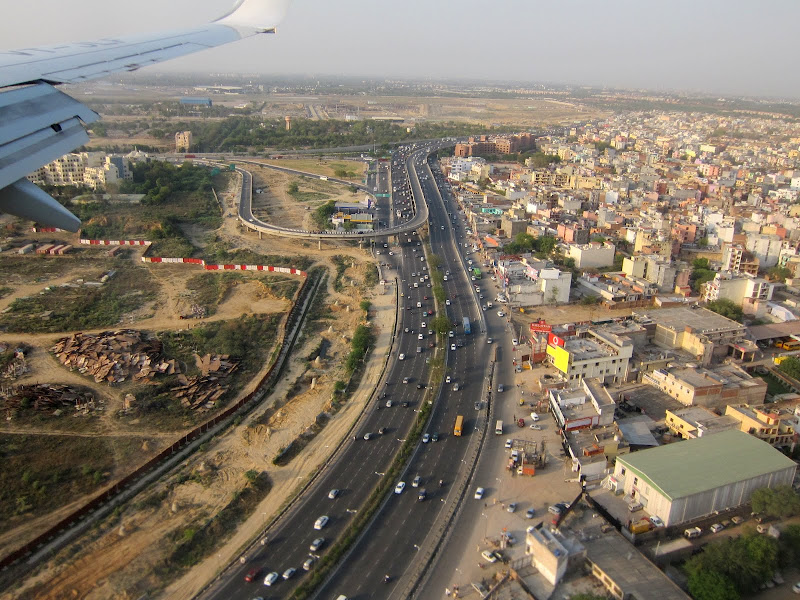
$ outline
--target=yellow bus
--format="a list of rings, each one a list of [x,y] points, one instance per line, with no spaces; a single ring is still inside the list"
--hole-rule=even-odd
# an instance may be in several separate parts
[[[780,346],[783,349],[787,351],[793,351],[800,350],[800,341],[794,339],[790,339],[782,342]]]
[[[463,422],[463,416],[459,414],[456,418],[454,430],[454,436],[461,436],[462,434]]]

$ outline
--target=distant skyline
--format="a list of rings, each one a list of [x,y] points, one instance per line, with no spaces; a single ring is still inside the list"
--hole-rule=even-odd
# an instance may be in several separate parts
[[[432,0],[293,0],[276,36],[261,36],[153,67],[140,72],[262,73],[268,75],[343,76],[503,80],[633,88],[800,99],[800,83],[793,70],[797,54],[796,23],[800,22],[800,3],[795,0],[674,0],[662,3],[634,0],[492,0]],[[136,4],[114,0],[27,0],[14,6],[0,26],[3,50],[197,25],[223,14],[232,6],[233,0],[139,0]]]

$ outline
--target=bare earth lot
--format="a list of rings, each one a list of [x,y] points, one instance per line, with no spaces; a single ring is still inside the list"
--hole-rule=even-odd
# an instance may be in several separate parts
[[[147,591],[159,597],[190,598],[220,566],[236,556],[240,545],[260,530],[345,434],[377,378],[385,349],[374,353],[360,392],[341,410],[299,456],[284,468],[271,465],[277,452],[308,427],[321,412],[329,408],[334,381],[345,378],[341,365],[349,350],[349,337],[364,315],[357,305],[364,296],[373,302],[372,321],[379,336],[379,345],[388,343],[394,314],[393,295],[364,285],[368,256],[354,245],[332,246],[318,251],[315,244],[257,237],[240,229],[235,219],[226,217],[215,235],[233,248],[245,248],[265,254],[308,254],[321,266],[331,270],[327,299],[316,320],[309,324],[284,376],[270,398],[244,421],[116,513],[78,543],[63,551],[0,598],[137,598]],[[111,461],[80,477],[101,477],[105,482],[146,459],[172,440],[176,434],[117,417],[125,389],[99,385],[78,373],[65,370],[47,350],[61,334],[0,334],[0,342],[31,344],[28,374],[17,383],[50,381],[91,387],[103,401],[104,409],[81,421],[68,416],[38,424],[5,422],[0,427],[0,441],[37,435],[46,445],[79,448],[89,443],[103,445],[113,451],[84,450]],[[170,331],[247,314],[284,313],[289,307],[288,300],[271,294],[247,274],[227,290],[209,318],[187,321],[177,320],[198,299],[186,283],[204,271],[183,265],[151,264],[146,267],[158,290],[156,299],[125,315],[120,326],[157,331]],[[187,571],[177,584],[168,585],[177,572],[165,572],[162,565],[188,533],[223,509],[247,484],[246,471],[266,472],[273,488],[227,544]],[[14,293],[0,300],[0,311],[18,297],[37,294],[47,285],[75,282],[85,271],[85,260],[103,261],[103,251],[89,250],[78,260],[57,265],[33,262],[36,268],[19,272]],[[70,504],[36,519],[18,519],[14,529],[0,536],[0,545],[12,547],[46,527],[81,501],[78,493]],[[332,256],[349,256],[351,263],[343,275],[347,294],[333,291]],[[228,215],[234,212],[235,187],[219,193]],[[308,357],[324,337],[327,349],[318,361],[308,362]],[[135,251],[125,260],[139,268],[141,251]],[[30,257],[34,262],[45,257]]]

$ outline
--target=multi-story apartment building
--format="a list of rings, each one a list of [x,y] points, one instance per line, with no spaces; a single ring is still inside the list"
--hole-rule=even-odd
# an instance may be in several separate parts
[[[72,185],[97,189],[110,183],[114,183],[133,177],[126,157],[107,155],[102,152],[83,152],[68,154],[36,170],[28,177],[33,183],[60,186]]]
[[[177,152],[186,152],[190,151],[192,143],[192,131],[182,131],[175,134],[175,146]]]
[[[766,313],[767,303],[771,300],[776,285],[764,279],[750,276],[735,276],[728,273],[717,273],[714,279],[704,284],[702,293],[703,301],[710,302],[722,299],[729,300],[742,307],[745,313],[758,316]]]
[[[758,274],[760,263],[759,259],[754,256],[740,244],[724,243],[722,257],[722,271],[728,271],[735,274],[749,274],[755,276]]]
[[[760,378],[753,378],[737,365],[726,365],[712,370],[697,368],[685,368],[659,369],[643,375],[643,380],[664,392],[686,406],[700,406],[719,408],[729,403],[763,403],[767,389],[766,382]]]
[[[626,379],[628,372],[628,365],[633,352],[633,342],[630,338],[605,331],[601,329],[585,331],[582,337],[566,339],[551,335],[548,341],[547,354],[549,362],[569,380],[576,383],[585,378],[599,378],[604,381],[620,383]]]
[[[612,266],[614,262],[616,247],[608,241],[604,243],[593,243],[580,245],[576,244],[570,244],[567,256],[574,259],[576,268],[596,268]]]
[[[455,149],[455,157],[466,157],[483,154],[509,154],[528,150],[535,147],[535,139],[533,135],[529,133],[522,133],[517,135],[498,137],[481,136],[477,137],[470,137],[467,143],[457,143]]]
[[[795,431],[797,424],[797,416],[790,414],[783,414],[771,411],[765,407],[752,407],[746,404],[740,405],[727,405],[725,415],[736,420],[739,429],[769,443],[774,446],[779,447],[792,446],[797,440],[797,435]]]

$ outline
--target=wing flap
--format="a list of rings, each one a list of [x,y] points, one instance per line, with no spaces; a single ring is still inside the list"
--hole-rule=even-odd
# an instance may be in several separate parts
[[[88,137],[81,123],[95,122],[99,116],[74,99],[46,84],[38,84],[11,89],[0,93],[0,171],[0,188],[7,186],[48,163],[62,156],[88,141]]]

